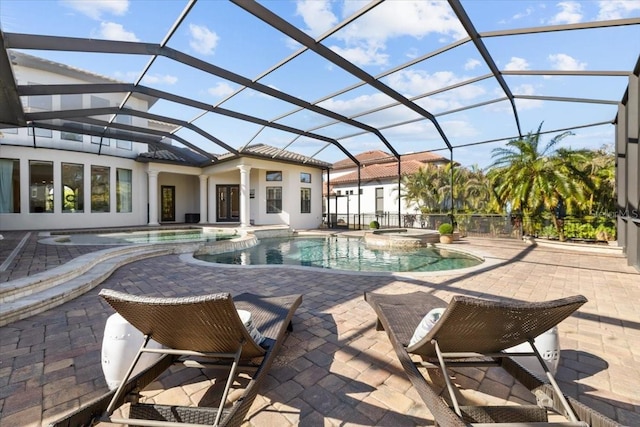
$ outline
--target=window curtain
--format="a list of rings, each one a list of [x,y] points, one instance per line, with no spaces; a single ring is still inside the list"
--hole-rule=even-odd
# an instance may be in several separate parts
[[[0,213],[13,213],[13,160],[0,159]]]

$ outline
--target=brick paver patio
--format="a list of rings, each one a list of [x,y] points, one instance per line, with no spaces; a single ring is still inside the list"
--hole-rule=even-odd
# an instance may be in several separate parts
[[[287,339],[269,377],[255,401],[246,426],[321,426],[370,425],[393,426],[433,425],[433,419],[404,375],[384,332],[376,332],[374,312],[362,298],[365,291],[399,293],[423,290],[448,300],[455,294],[535,300],[543,300],[583,293],[590,301],[560,326],[562,353],[557,377],[563,391],[625,425],[640,425],[640,313],[640,275],[621,255],[585,252],[529,245],[519,241],[467,238],[455,246],[484,254],[494,264],[472,273],[449,272],[419,277],[346,274],[308,269],[205,266],[184,262],[177,254],[137,261],[119,269],[99,287],[78,298],[55,309],[0,328],[0,426],[42,426],[107,391],[99,361],[105,319],[114,312],[96,296],[102,287],[144,295],[175,296],[225,291],[235,294],[246,292],[270,295],[301,293],[305,297],[294,318],[294,330]],[[163,375],[155,386],[146,394],[159,403],[168,399],[181,404],[202,404],[213,398],[217,390],[194,369],[176,368]],[[37,234],[33,232],[12,264],[15,269],[0,274],[2,282],[49,268],[99,247],[45,246],[37,243]],[[457,383],[477,388],[480,392],[470,398],[520,401],[528,397],[498,369],[457,371]],[[5,232],[0,255],[3,262],[24,233]]]

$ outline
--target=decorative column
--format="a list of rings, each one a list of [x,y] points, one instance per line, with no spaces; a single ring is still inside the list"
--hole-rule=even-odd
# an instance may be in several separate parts
[[[148,198],[149,204],[148,208],[149,220],[148,225],[152,226],[159,225],[158,218],[158,171],[152,170],[148,170]]]
[[[240,215],[241,227],[246,227],[250,226],[250,207],[249,209],[250,201],[250,174],[251,166],[245,165],[241,165],[237,167],[240,171]]]
[[[217,219],[215,215],[217,207],[217,201],[215,191],[215,186],[214,179],[211,175],[208,179],[208,213],[209,217],[208,219],[208,223],[211,224],[215,223]]]
[[[208,201],[207,195],[208,185],[207,187],[208,175],[199,175],[200,191],[200,219],[199,224],[206,224],[208,220],[207,215],[207,199]]]

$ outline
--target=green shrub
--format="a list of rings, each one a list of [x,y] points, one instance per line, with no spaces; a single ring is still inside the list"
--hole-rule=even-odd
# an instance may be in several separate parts
[[[440,225],[438,230],[440,234],[452,234],[454,230],[452,225],[449,223],[444,223]]]
[[[611,241],[616,239],[616,227],[612,225],[604,224],[600,224],[595,231],[595,236],[596,240],[603,241]]]
[[[379,229],[380,227],[379,222],[375,220],[372,220],[369,225],[370,229]]]
[[[555,226],[551,225],[547,225],[541,230],[539,234],[544,237],[551,238],[558,238],[558,233]]]
[[[587,223],[588,224],[581,224],[579,228],[579,230],[578,237],[582,239],[595,239],[596,235],[596,231],[592,225]]]

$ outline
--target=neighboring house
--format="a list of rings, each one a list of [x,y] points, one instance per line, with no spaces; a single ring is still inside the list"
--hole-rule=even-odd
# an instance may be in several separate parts
[[[439,167],[446,165],[449,161],[445,158],[430,152],[424,152],[401,155],[400,170],[398,168],[398,160],[390,154],[379,150],[375,150],[362,153],[354,157],[360,162],[360,174],[358,178],[358,167],[351,159],[347,158],[335,163],[329,173],[329,203],[325,205],[325,215],[328,207],[331,214],[345,220],[348,213],[349,223],[353,223],[354,215],[363,214],[368,216],[379,215],[415,214],[418,208],[414,205],[406,206],[405,201],[400,199],[399,175],[415,173],[421,168],[431,165]],[[323,191],[326,198],[327,190],[326,173]]]
[[[286,225],[298,229],[319,227],[322,220],[322,175],[330,164],[276,148],[260,144],[244,147],[239,154],[229,153],[216,156],[175,145],[171,140],[165,138],[161,143],[149,144],[83,134],[81,124],[77,133],[56,130],[56,120],[44,121],[49,129],[34,127],[0,130],[0,230],[42,230],[151,225],[188,222],[207,224],[237,223],[241,225]],[[21,53],[11,52],[17,84],[43,84],[114,83],[111,79]],[[118,106],[122,101],[124,93],[106,94],[46,95],[22,97],[26,112],[43,112]],[[167,132],[177,129],[172,125],[129,115],[125,112],[116,116],[116,122]],[[133,93],[126,105],[137,111],[146,111],[155,103],[156,98]],[[99,116],[101,120],[108,120],[110,116]]]

